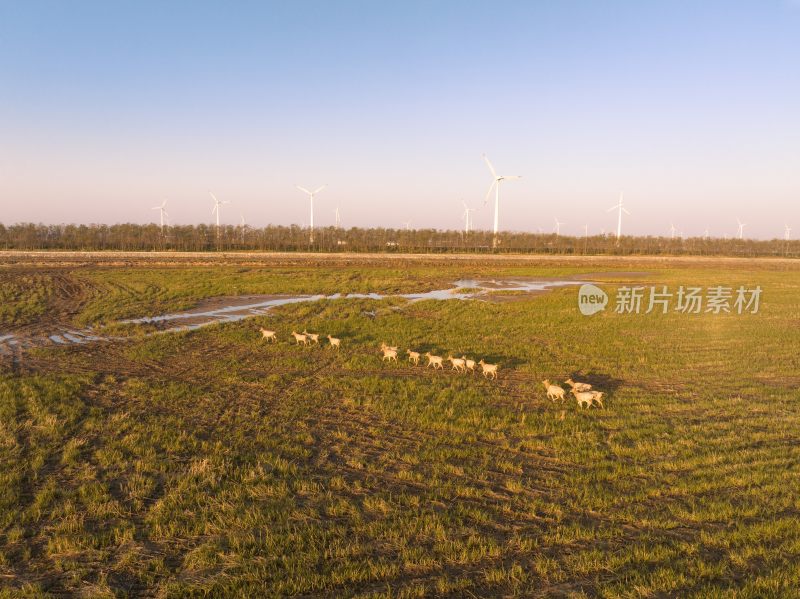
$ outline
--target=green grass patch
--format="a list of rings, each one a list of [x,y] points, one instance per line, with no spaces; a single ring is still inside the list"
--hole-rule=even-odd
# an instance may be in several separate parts
[[[800,354],[795,353],[800,276],[792,271],[652,268],[644,285],[761,285],[764,290],[759,315],[614,314],[579,315],[574,287],[505,302],[342,299],[283,306],[263,316],[193,331],[127,338],[120,342],[36,350],[0,379],[0,574],[10,596],[61,594],[199,596],[579,596],[785,597],[800,589],[800,498],[793,478],[800,455]],[[417,272],[375,268],[365,272],[355,268],[308,275],[307,269],[176,269],[144,273],[82,272],[97,287],[124,283],[129,289],[88,303],[80,317],[91,321],[190,304],[221,293],[306,293],[346,291],[413,291],[467,275],[462,265]],[[500,364],[499,380],[416,366],[381,362],[379,342],[422,351],[469,356]],[[563,404],[547,401],[541,380],[562,381],[572,375],[607,391],[606,409],[579,410],[573,400]],[[342,350],[296,346],[288,334],[305,329],[342,338]],[[279,344],[260,340],[258,325],[278,330]],[[537,268],[534,274],[558,276],[564,272]],[[611,293],[623,280],[603,285]]]

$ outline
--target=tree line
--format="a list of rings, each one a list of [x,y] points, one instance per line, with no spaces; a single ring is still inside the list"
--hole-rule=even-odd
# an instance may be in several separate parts
[[[52,225],[20,223],[6,226],[0,223],[0,248],[9,250],[162,251],[198,252],[203,251],[402,252],[427,253],[466,252],[483,253],[510,253],[642,255],[719,255],[742,256],[800,256],[800,241],[717,238],[676,238],[653,236],[623,236],[618,241],[614,235],[574,236],[517,232],[499,232],[497,247],[493,249],[493,234],[489,231],[473,231],[467,234],[462,231],[426,229],[348,228],[323,227],[315,229],[312,242],[308,227],[292,226],[269,226],[261,228],[237,225],[216,226],[203,224],[160,227],[154,224],[76,225],[72,224]]]

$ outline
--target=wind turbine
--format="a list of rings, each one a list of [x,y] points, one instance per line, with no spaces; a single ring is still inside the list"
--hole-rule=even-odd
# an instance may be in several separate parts
[[[165,207],[167,200],[165,199],[160,206],[153,207],[152,210],[160,210],[160,227],[162,234],[165,220],[165,216],[168,217],[168,214]]]
[[[212,209],[212,215],[216,213],[216,223],[217,235],[219,235],[220,221],[221,206],[225,204],[229,204],[229,201],[224,201],[220,202],[214,195],[213,193],[209,192],[214,201],[214,206]]]
[[[673,223],[671,223],[670,227],[670,231],[671,239],[674,239],[677,230]]]
[[[616,236],[618,244],[621,236],[622,222],[622,213],[624,212],[629,215],[630,215],[629,211],[623,207],[623,195],[621,192],[620,196],[619,203],[616,205],[608,209],[607,212],[611,212],[613,210],[618,210],[618,223]]]
[[[557,217],[554,217],[555,222],[555,226],[554,227],[556,236],[560,236],[560,226],[567,223],[560,222]]]
[[[787,225],[785,225],[785,228],[784,237],[786,241],[789,241],[791,237],[791,228]]]
[[[464,211],[462,215],[462,219],[465,220],[465,233],[469,234],[472,228],[472,219],[471,212],[473,212],[477,209],[473,208],[469,208],[466,203],[462,201],[462,205],[464,206]]]
[[[245,241],[246,223],[245,218],[241,212],[240,215],[240,219],[241,241],[243,245]]]
[[[340,215],[339,206],[337,206],[334,212],[335,212],[335,228],[340,230],[341,226],[341,222]]]
[[[709,230],[710,229],[706,228],[703,235],[704,239],[708,239],[709,237]]]
[[[312,192],[305,188],[298,185],[296,185],[297,188],[308,195],[310,199],[310,233],[309,240],[312,244],[314,240],[314,206],[313,204],[314,196],[323,190],[327,185],[326,183]]]
[[[406,231],[408,231],[410,230],[411,220],[410,220],[402,223],[400,224],[403,224]]]
[[[493,189],[495,192],[495,202],[493,236],[493,247],[497,246],[498,240],[499,214],[499,206],[500,184],[506,180],[510,180],[521,179],[521,176],[507,176],[497,175],[496,171],[485,154],[482,155],[492,175],[493,180],[486,194],[484,205],[487,203]]]
[[[738,226],[737,235],[739,239],[743,239],[743,232],[744,228],[746,225],[746,223],[742,223],[737,217],[736,221],[737,219]]]

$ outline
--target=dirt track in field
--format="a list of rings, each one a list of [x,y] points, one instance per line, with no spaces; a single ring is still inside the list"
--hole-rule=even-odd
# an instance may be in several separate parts
[[[678,267],[689,264],[711,267],[716,265],[776,269],[800,270],[800,260],[788,258],[748,258],[717,256],[595,256],[498,253],[494,254],[469,254],[337,253],[249,252],[136,252],[24,251],[0,250],[0,268],[11,266],[132,266],[216,266],[222,265],[351,267],[369,264],[398,267],[404,264],[417,265],[433,265],[445,263],[480,264],[494,263],[504,266],[532,266],[538,264],[549,266],[609,267],[618,265],[622,267]]]

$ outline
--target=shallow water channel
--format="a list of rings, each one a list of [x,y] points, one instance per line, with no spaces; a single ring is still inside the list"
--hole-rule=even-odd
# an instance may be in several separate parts
[[[130,325],[141,325],[152,324],[159,325],[159,330],[149,333],[154,334],[167,332],[192,330],[218,323],[233,322],[265,314],[274,307],[296,303],[355,298],[381,300],[389,298],[404,298],[411,301],[484,299],[493,293],[504,292],[541,292],[564,286],[581,285],[585,281],[569,280],[526,280],[505,279],[501,280],[458,280],[452,288],[419,293],[390,295],[374,293],[354,293],[325,295],[221,297],[204,300],[202,304],[214,306],[209,308],[198,308],[186,311],[117,321],[115,324]],[[53,344],[68,345],[99,341],[123,340],[128,338],[103,334],[101,328],[90,327],[82,329],[60,327],[50,333],[34,336],[0,333],[0,355],[7,355],[19,350]]]

